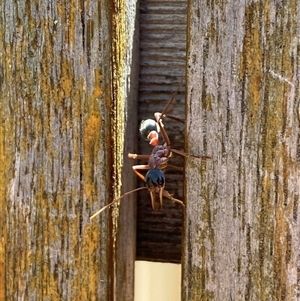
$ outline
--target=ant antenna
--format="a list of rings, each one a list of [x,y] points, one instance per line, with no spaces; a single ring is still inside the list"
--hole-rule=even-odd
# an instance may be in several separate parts
[[[144,189],[149,189],[146,187],[140,187],[125,193],[118,198],[114,200],[110,203],[103,207],[90,217],[90,221],[91,220],[94,218],[106,209],[108,208],[115,203],[127,195],[128,195],[134,192]]]

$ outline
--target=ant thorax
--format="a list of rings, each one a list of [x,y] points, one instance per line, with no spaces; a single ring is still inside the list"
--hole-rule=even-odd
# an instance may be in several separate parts
[[[154,148],[148,162],[150,169],[160,168],[161,169],[165,168],[167,166],[165,166],[168,159],[168,154],[169,152],[167,147],[163,145],[159,145],[155,147]]]

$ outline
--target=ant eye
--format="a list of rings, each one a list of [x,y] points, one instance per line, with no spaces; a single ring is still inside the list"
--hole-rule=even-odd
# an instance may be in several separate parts
[[[139,129],[141,136],[144,140],[149,141],[148,135],[149,137],[150,132],[155,131],[158,133],[160,132],[160,130],[158,124],[152,119],[146,119],[148,120],[143,120],[140,125],[140,129]]]

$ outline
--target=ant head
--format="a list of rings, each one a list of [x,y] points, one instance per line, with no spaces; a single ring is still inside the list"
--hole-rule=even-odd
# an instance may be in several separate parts
[[[165,184],[165,180],[163,171],[160,169],[154,168],[156,169],[151,169],[147,172],[145,180],[146,184],[146,186],[150,192],[152,207],[153,210],[158,210],[162,209],[162,204],[163,192]]]
[[[162,170],[157,168],[153,168],[155,169],[150,169],[146,174],[146,180],[145,178],[146,186],[149,190],[154,190],[157,188],[159,188],[164,187],[165,183],[165,181],[164,174]]]

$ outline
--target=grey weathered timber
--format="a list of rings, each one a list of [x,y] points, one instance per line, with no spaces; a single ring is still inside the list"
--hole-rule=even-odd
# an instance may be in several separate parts
[[[192,154],[207,153],[213,160],[205,161],[189,158],[186,162],[185,180],[186,202],[186,212],[184,236],[182,301],[203,300],[219,301],[224,300],[284,300],[288,301],[299,300],[299,254],[299,233],[300,229],[299,202],[300,186],[299,131],[300,17],[299,1],[191,1],[188,10],[188,32],[186,106],[186,141],[187,151]]]
[[[120,109],[123,105],[123,111],[120,115],[124,117],[119,120],[119,127],[116,131],[116,138],[123,137],[123,141],[120,145],[119,155],[120,167],[118,175],[122,184],[122,188],[121,192],[124,193],[136,188],[136,176],[132,169],[133,161],[128,159],[127,155],[135,150],[137,146],[138,129],[137,122],[138,76],[139,65],[138,54],[139,37],[138,18],[139,12],[138,1],[134,0],[125,0],[121,8],[115,10],[119,13],[114,14],[115,26],[115,34],[119,50],[114,52],[115,56],[115,61],[120,65],[115,69],[119,71],[119,76],[114,76],[119,79],[119,86],[122,92],[115,96],[120,100]],[[119,301],[130,301],[134,300],[134,264],[136,256],[136,192],[122,199],[120,204],[120,208],[117,220],[116,247],[116,275],[114,292],[115,292],[114,300]],[[123,17],[122,28],[118,29],[118,24],[120,24],[120,17]]]
[[[132,300],[134,243],[126,254],[122,254],[124,243],[136,238],[118,234],[118,229],[123,225],[118,216],[118,205],[112,212],[108,210],[92,221],[88,218],[96,211],[121,193],[121,178],[124,159],[124,138],[136,123],[124,126],[129,107],[126,97],[132,78],[125,80],[125,74],[130,74],[130,44],[126,40],[126,11],[122,9],[130,2],[98,1],[21,1],[3,0],[0,5],[0,196],[0,238],[0,300],[117,300],[117,289],[129,296],[126,300]],[[130,173],[124,189],[131,188]],[[135,233],[131,225],[130,234]],[[120,280],[120,270],[124,273]]]

